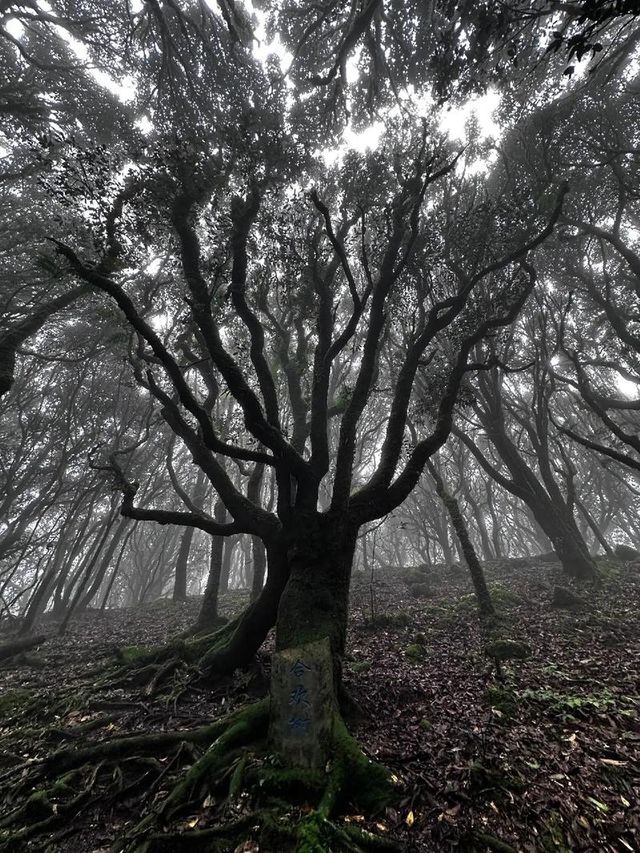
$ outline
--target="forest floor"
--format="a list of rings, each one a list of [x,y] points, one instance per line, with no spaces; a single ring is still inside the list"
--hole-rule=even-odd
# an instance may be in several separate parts
[[[491,563],[485,568],[500,616],[499,635],[530,645],[530,657],[504,663],[502,680],[485,652],[488,628],[477,615],[465,572],[448,569],[417,580],[410,574],[372,579],[360,575],[354,578],[346,684],[364,712],[353,731],[370,756],[385,764],[397,778],[397,802],[372,819],[346,804],[342,820],[399,840],[406,851],[640,851],[640,564],[605,564],[602,588],[579,590],[585,604],[569,611],[551,606],[554,584],[567,585],[557,565],[523,560]],[[173,730],[201,725],[265,693],[269,664],[269,647],[262,653],[260,670],[240,674],[215,686],[172,682],[171,696],[151,695],[140,686],[95,687],[96,673],[112,660],[114,645],[163,643],[193,623],[199,601],[178,605],[164,602],[129,610],[86,614],[72,624],[66,637],[53,637],[22,662],[0,667],[0,822],[21,799],[2,777],[58,748],[136,732]],[[51,832],[5,849],[73,853],[106,853],[112,841],[141,816],[179,766],[193,761],[187,752],[178,762],[159,754],[155,768],[103,767],[108,779],[93,775],[91,794],[79,814],[51,824]],[[209,827],[250,807],[246,795],[230,805],[209,795],[197,809],[173,822],[173,830]],[[247,600],[243,592],[225,595],[222,608],[231,615]],[[255,842],[249,827],[246,843],[228,850],[280,853]],[[43,817],[23,811],[24,825]],[[113,794],[113,779],[119,774],[118,794]]]

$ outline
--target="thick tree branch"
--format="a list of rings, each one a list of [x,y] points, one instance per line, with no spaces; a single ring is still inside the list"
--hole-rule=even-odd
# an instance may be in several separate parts
[[[257,439],[287,464],[294,476],[304,481],[310,474],[309,466],[285,439],[280,430],[266,419],[260,401],[245,379],[242,369],[228,352],[222,341],[219,330],[212,317],[208,289],[200,271],[200,250],[197,236],[188,219],[195,201],[193,197],[185,194],[179,197],[174,204],[173,221],[181,243],[181,256],[185,278],[192,294],[191,310],[215,365],[222,375],[229,390],[243,411],[245,426]],[[236,270],[236,275],[240,275],[240,270]]]
[[[51,316],[72,304],[81,297],[91,292],[91,288],[86,285],[81,285],[66,293],[43,304],[28,317],[9,328],[3,329],[0,334],[0,397],[9,391],[14,381],[15,361],[17,350],[26,340],[40,330]]]
[[[431,434],[414,447],[404,468],[392,484],[386,489],[368,484],[352,498],[351,505],[354,513],[359,519],[372,520],[392,510],[403,501],[417,484],[428,458],[443,445],[452,429],[454,409],[462,380],[466,373],[468,358],[476,344],[496,329],[509,325],[514,321],[532,290],[536,280],[535,270],[525,261],[520,262],[528,277],[528,282],[506,312],[501,316],[488,319],[479,325],[473,333],[462,342],[455,362],[451,368],[445,390],[439,404],[435,427]]]
[[[72,269],[77,276],[111,296],[122,311],[131,326],[151,348],[155,356],[162,365],[173,385],[183,406],[197,419],[205,441],[212,451],[248,461],[260,461],[273,464],[272,457],[224,443],[216,436],[208,414],[197,401],[183,376],[181,368],[152,327],[141,317],[130,298],[121,286],[111,279],[84,265],[71,248],[57,240],[51,240],[57,247],[58,252],[69,261]]]

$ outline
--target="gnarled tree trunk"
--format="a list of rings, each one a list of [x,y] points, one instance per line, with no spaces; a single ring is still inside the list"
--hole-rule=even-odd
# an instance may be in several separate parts
[[[297,520],[294,531],[287,538],[288,579],[279,604],[276,628],[276,652],[271,690],[271,737],[289,763],[322,768],[330,756],[335,722],[339,715],[339,693],[347,628],[350,578],[358,530],[335,515],[314,513]]]

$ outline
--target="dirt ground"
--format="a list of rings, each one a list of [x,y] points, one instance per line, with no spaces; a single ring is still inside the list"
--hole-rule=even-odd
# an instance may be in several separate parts
[[[574,609],[558,609],[551,604],[555,584],[568,585],[557,564],[522,560],[495,562],[485,567],[500,618],[489,626],[478,617],[465,571],[442,567],[421,577],[411,572],[354,578],[345,682],[362,712],[352,729],[368,753],[395,774],[396,802],[377,815],[361,815],[352,803],[343,803],[342,820],[399,840],[407,851],[640,851],[640,606],[640,564],[603,564],[604,585],[577,590],[585,602]],[[194,761],[193,754],[156,755],[155,766],[108,762],[92,770],[90,792],[76,812],[56,821],[57,802],[43,815],[23,807],[33,789],[15,782],[34,764],[60,747],[81,746],[130,733],[194,728],[266,693],[270,643],[266,644],[256,668],[214,685],[176,677],[153,695],[142,686],[96,682],[113,663],[114,646],[163,643],[192,624],[200,602],[194,600],[182,605],[160,602],[138,609],[86,614],[73,622],[66,637],[56,638],[52,624],[42,626],[51,639],[25,659],[0,667],[0,825],[19,806],[24,827],[50,818],[50,831],[9,841],[0,828],[0,851],[102,852],[164,794],[166,782]],[[251,808],[250,796],[241,793],[232,804],[209,795],[196,809],[172,822],[173,832],[207,828]],[[501,679],[485,647],[499,636],[526,645],[528,657],[503,662]],[[241,609],[248,596],[240,590],[224,596],[223,610],[227,616]],[[228,849],[281,853],[263,844],[248,828],[246,843]],[[291,807],[302,814],[309,809],[303,802]]]

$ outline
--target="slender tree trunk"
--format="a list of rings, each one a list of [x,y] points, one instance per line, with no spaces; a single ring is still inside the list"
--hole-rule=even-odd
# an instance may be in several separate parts
[[[78,606],[77,611],[80,612],[86,609],[90,604],[100,587],[108,570],[112,558],[118,546],[123,540],[125,533],[130,521],[128,518],[123,518],[111,539],[90,588]]]
[[[252,561],[253,565],[251,595],[251,601],[255,601],[259,595],[264,584],[266,565],[266,551],[262,540],[256,536],[252,536]]]
[[[36,622],[44,612],[60,572],[60,567],[67,550],[67,559],[71,558],[67,549],[67,530],[72,525],[65,522],[61,530],[51,559],[45,567],[43,577],[37,585],[25,612],[19,634],[23,636],[31,632]],[[81,530],[76,537],[71,551],[75,554],[75,548],[79,546],[81,535],[86,529],[91,513],[89,510],[81,526]],[[70,514],[69,519],[74,520],[77,509],[77,505]],[[93,505],[93,501],[90,506],[90,511]]]
[[[162,564],[164,547],[161,547],[158,555],[153,564],[153,567],[150,574],[144,578],[140,584],[136,597],[134,600],[134,606],[140,607],[148,600],[154,601],[162,592],[161,588],[154,596],[154,587],[157,583],[158,577],[158,573]]]
[[[238,542],[238,537],[230,537],[223,540],[224,545],[222,553],[221,570],[219,581],[219,589],[220,593],[226,593],[229,588],[233,558]],[[226,509],[224,516],[221,516],[222,524],[226,519]]]
[[[58,576],[52,586],[53,600],[53,614],[59,614],[64,613],[65,606],[63,599],[67,579],[76,556],[80,553],[82,548],[98,528],[95,523],[91,528],[89,527],[92,516],[94,501],[92,501],[83,521],[76,533],[72,542],[65,554],[64,543],[59,561],[60,569]],[[93,541],[81,561],[81,567],[85,565],[86,561],[90,558]]]
[[[505,430],[502,412],[479,412],[481,420],[489,438],[512,476],[509,482],[510,490],[527,505],[545,534],[549,538],[566,574],[573,577],[584,579],[597,577],[596,568],[577,526],[571,510],[562,499],[558,488],[552,489],[553,497],[526,462]],[[547,480],[552,475],[548,473]]]
[[[471,489],[466,489],[464,493],[466,499],[474,514],[482,545],[483,556],[485,560],[491,560],[494,555],[492,551],[491,544],[487,528],[483,509],[475,499],[471,493]]]
[[[189,557],[195,531],[194,527],[186,527],[182,535],[175,567],[175,573],[172,600],[175,602],[186,601],[187,597],[188,583],[188,575]],[[205,477],[204,472],[200,469],[197,475],[194,491],[194,503],[199,509],[203,506],[205,499]]]
[[[121,562],[123,558],[129,540],[135,531],[135,527],[132,527],[127,533],[124,539],[110,578],[106,587],[100,608],[101,613],[107,608],[107,606],[111,593],[112,589],[118,574]]]
[[[206,633],[218,627],[221,621],[218,611],[219,603],[219,595],[221,588],[221,579],[223,571],[223,553],[227,544],[224,537],[218,536],[212,536],[210,542],[210,551],[209,570],[203,599],[198,617],[194,629],[198,633]],[[223,503],[219,500],[214,505],[214,519],[219,523],[224,523],[226,516],[226,510]]]
[[[544,531],[531,507],[524,502],[516,498],[514,504],[528,521],[528,527],[525,525],[518,525],[523,529],[527,529],[527,537],[532,545],[537,548],[539,553],[547,553],[553,546],[551,541]]]
[[[493,548],[496,559],[501,559],[503,556],[502,544],[500,540],[500,529],[494,503],[493,486],[493,482],[488,478],[486,483],[487,505],[490,512],[492,524],[492,538]]]
[[[584,504],[576,496],[575,503],[577,508],[581,512],[587,523],[593,533],[596,540],[601,545],[608,556],[612,556],[614,552],[612,548],[611,548],[592,515]]]
[[[115,519],[113,511],[109,517],[105,530],[95,549],[93,556],[80,577],[77,582],[77,587],[73,595],[70,599],[65,615],[60,625],[58,632],[61,636],[65,633],[71,618],[75,612],[88,584],[92,571],[101,553]]]
[[[452,565],[454,561],[449,538],[449,527],[446,515],[443,514],[438,520],[437,528],[436,531],[438,543],[442,553],[443,561],[447,566]]]
[[[185,602],[187,598],[188,567],[190,551],[195,530],[193,527],[186,527],[182,535],[177,559],[175,569],[175,574],[172,598],[173,602]]]
[[[95,529],[95,536],[85,551],[78,565],[72,569],[72,565],[76,550],[72,551],[67,557],[56,586],[52,611],[56,618],[63,618],[68,610],[78,583],[86,575],[87,565],[90,572],[97,560],[108,536],[113,522],[113,516],[111,513],[104,522],[98,521],[90,530],[90,536]]]
[[[241,537],[240,544],[241,559],[237,563],[233,577],[233,588],[245,589],[250,588],[252,575],[252,537],[246,535]]]
[[[427,465],[436,485],[436,489],[449,515],[470,573],[480,613],[484,615],[494,615],[495,611],[487,585],[483,570],[471,541],[468,530],[457,500],[447,489],[442,477],[433,463],[428,460]]]

